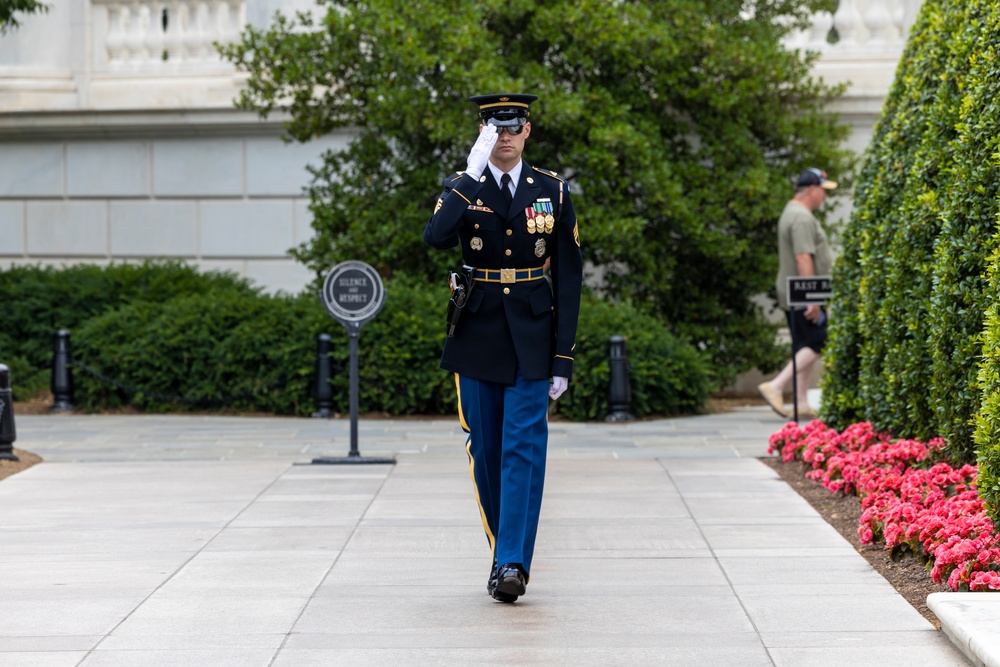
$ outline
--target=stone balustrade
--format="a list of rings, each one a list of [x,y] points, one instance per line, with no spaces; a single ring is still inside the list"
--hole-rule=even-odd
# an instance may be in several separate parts
[[[814,15],[811,28],[791,34],[785,43],[790,47],[820,52],[823,60],[879,56],[899,57],[904,47],[908,33],[922,4],[922,0],[840,0],[835,12],[820,12]]]
[[[225,67],[213,43],[236,41],[245,22],[244,0],[93,0],[93,26],[95,38],[94,70],[107,72],[180,71]]]
[[[84,114],[96,111],[168,110],[186,112],[193,109],[218,111],[232,110],[232,101],[245,84],[246,76],[220,57],[214,44],[237,41],[244,24],[265,25],[276,8],[288,14],[312,4],[310,0],[49,0],[50,12],[29,17],[22,27],[0,39],[0,129],[23,130],[24,117],[5,122],[9,114],[26,114],[31,123],[37,111],[73,111]],[[850,84],[838,111],[873,115],[888,89],[909,31],[922,0],[840,0],[835,11],[817,13],[810,27],[787,36],[787,46],[820,53],[814,69],[826,82]]]

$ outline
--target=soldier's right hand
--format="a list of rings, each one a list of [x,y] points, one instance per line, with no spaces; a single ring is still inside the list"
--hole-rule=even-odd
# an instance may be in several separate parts
[[[466,173],[478,180],[483,173],[498,137],[497,129],[495,126],[486,124],[482,128],[479,137],[470,152],[467,162]]]

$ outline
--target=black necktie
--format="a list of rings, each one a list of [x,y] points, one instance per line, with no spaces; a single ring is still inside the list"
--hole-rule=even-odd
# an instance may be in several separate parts
[[[512,194],[509,185],[511,181],[510,174],[504,173],[501,178],[501,191],[507,204],[510,205],[512,201]]]

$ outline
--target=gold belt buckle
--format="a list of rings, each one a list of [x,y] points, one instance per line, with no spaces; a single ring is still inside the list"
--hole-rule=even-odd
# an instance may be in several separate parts
[[[500,283],[516,283],[516,269],[500,269]]]

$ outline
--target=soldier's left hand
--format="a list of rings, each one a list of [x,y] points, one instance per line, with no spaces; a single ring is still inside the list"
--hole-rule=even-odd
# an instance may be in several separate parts
[[[568,386],[568,379],[564,377],[554,376],[550,385],[549,391],[549,395],[552,400],[557,400],[566,390]]]

